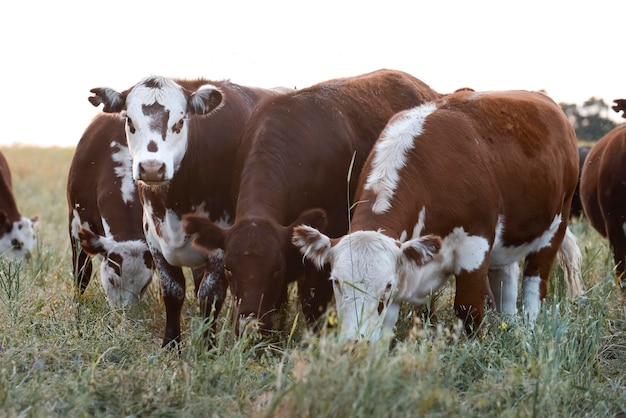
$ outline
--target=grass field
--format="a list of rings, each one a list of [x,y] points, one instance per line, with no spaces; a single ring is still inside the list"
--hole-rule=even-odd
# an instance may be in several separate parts
[[[128,311],[112,310],[107,303],[98,278],[94,278],[83,297],[75,299],[68,237],[65,183],[73,149],[6,147],[2,149],[12,169],[18,205],[24,216],[39,215],[38,245],[29,263],[0,262],[0,417],[143,417],[267,417],[597,417],[626,416],[626,312],[620,290],[614,285],[613,264],[607,243],[582,220],[571,225],[584,255],[585,296],[572,304],[563,299],[562,272],[555,267],[551,292],[533,330],[517,318],[506,318],[489,312],[482,337],[467,340],[452,314],[453,281],[439,295],[437,327],[424,326],[418,308],[404,306],[397,332],[399,337],[391,349],[381,344],[346,346],[337,343],[331,330],[313,336],[300,323],[295,303],[278,342],[260,342],[251,338],[234,339],[224,312],[220,320],[216,347],[207,351],[202,342],[203,326],[190,288],[183,323],[183,342],[181,354],[160,349],[165,316],[156,279],[140,305]]]

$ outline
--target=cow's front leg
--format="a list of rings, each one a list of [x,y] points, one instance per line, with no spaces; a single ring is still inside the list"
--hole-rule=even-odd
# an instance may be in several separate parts
[[[216,254],[208,256],[207,265],[203,268],[197,268],[193,270],[194,281],[201,315],[203,315],[207,324],[211,324],[211,328],[206,330],[205,335],[206,343],[212,346],[217,328],[217,318],[223,306],[226,297],[228,285],[223,266],[223,253],[220,249]]]
[[[182,268],[173,266],[168,263],[161,252],[153,250],[152,255],[160,278],[166,313],[166,324],[162,347],[179,347],[181,340],[181,331],[180,327],[181,319],[181,312],[185,297],[185,279]]]

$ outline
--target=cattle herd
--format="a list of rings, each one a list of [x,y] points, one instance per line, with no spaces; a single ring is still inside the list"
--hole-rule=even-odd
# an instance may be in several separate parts
[[[92,257],[100,258],[100,279],[111,307],[126,307],[138,302],[156,273],[160,279],[166,316],[162,346],[175,347],[181,342],[181,313],[186,293],[184,268],[190,268],[201,313],[209,321],[219,314],[229,290],[234,300],[234,330],[241,334],[250,328],[269,330],[279,327],[279,313],[288,298],[289,283],[296,282],[302,312],[307,323],[317,327],[333,299],[339,320],[339,337],[343,340],[372,340],[391,335],[402,302],[425,304],[452,275],[456,281],[454,308],[469,335],[478,331],[487,306],[509,315],[518,312],[518,280],[521,275],[520,311],[530,323],[537,317],[555,261],[563,266],[569,299],[581,295],[581,252],[567,225],[571,217],[586,216],[593,227],[609,240],[620,280],[626,263],[626,125],[618,126],[590,148],[578,147],[574,130],[559,106],[544,94],[524,91],[479,92],[466,88],[442,95],[406,72],[381,70],[366,74],[325,81],[304,89],[265,89],[203,79],[188,80],[149,76],[122,92],[109,88],[93,88],[88,101],[103,110],[87,127],[76,148],[67,179],[68,224],[76,292],[83,293],[93,276]],[[35,219],[20,216],[13,194],[9,166],[0,153],[0,255],[27,259],[35,244]],[[616,100],[613,110],[626,112],[626,100]]]

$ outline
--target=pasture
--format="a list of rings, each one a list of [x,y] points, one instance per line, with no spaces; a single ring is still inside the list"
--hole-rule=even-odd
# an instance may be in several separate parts
[[[0,260],[0,416],[15,417],[157,416],[264,417],[444,417],[457,416],[504,417],[600,417],[626,415],[626,311],[621,291],[615,285],[613,263],[607,243],[582,220],[572,224],[584,257],[583,270],[584,298],[572,303],[565,301],[560,268],[553,269],[551,292],[532,330],[519,317],[503,317],[488,311],[482,336],[468,340],[452,311],[453,281],[446,285],[436,300],[438,321],[432,327],[425,322],[421,309],[404,306],[397,327],[397,338],[391,349],[382,344],[363,344],[349,347],[337,343],[331,327],[314,336],[304,328],[295,304],[285,313],[284,332],[271,341],[247,337],[235,339],[228,320],[228,305],[220,315],[216,346],[207,351],[202,340],[205,327],[198,315],[191,281],[184,311],[182,353],[160,350],[165,313],[156,279],[140,304],[128,311],[110,309],[97,276],[92,281],[83,297],[75,298],[67,225],[65,186],[73,150],[57,148],[3,147],[14,177],[14,190],[20,211],[26,216],[39,215],[38,244],[30,261],[21,263]]]

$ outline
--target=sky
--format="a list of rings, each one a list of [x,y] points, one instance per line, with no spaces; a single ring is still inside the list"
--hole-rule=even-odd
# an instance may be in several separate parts
[[[74,147],[92,118],[100,111],[87,101],[91,87],[110,87],[122,92],[148,75],[219,80],[228,79],[236,83],[266,87],[283,86],[301,88],[332,78],[352,76],[386,67],[409,72],[443,94],[467,86],[479,91],[516,89],[543,90],[557,102],[581,104],[591,97],[601,98],[609,105],[616,98],[626,98],[626,53],[622,36],[626,14],[626,0],[528,0],[524,1],[488,0],[386,0],[248,1],[240,0],[214,1],[110,0],[104,1],[36,0],[4,3],[0,6],[0,68],[2,97],[0,101],[0,146],[23,144]]]

